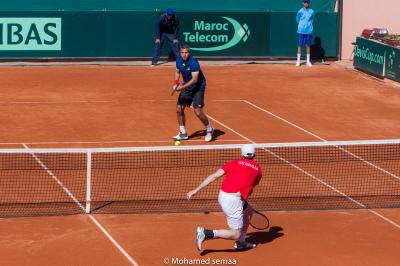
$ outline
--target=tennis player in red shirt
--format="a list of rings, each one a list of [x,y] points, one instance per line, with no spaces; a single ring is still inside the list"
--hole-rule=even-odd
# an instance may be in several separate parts
[[[246,242],[246,234],[253,211],[252,207],[246,202],[252,192],[254,187],[258,184],[262,176],[262,172],[260,166],[253,160],[255,156],[255,147],[251,144],[246,144],[241,147],[242,158],[227,163],[214,173],[207,177],[198,187],[187,194],[189,200],[202,189],[220,177],[225,175],[218,197],[218,201],[226,217],[229,229],[212,230],[201,227],[197,227],[196,232],[196,244],[199,251],[201,251],[203,241],[216,238],[220,238],[232,240],[236,240],[234,248],[238,250],[244,249],[255,248],[256,244]]]

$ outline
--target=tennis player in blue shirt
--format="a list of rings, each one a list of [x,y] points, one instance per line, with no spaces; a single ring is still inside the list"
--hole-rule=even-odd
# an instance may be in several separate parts
[[[206,128],[206,132],[205,141],[208,142],[212,140],[214,131],[213,127],[211,126],[207,117],[203,111],[204,103],[204,96],[206,84],[206,80],[198,62],[190,53],[190,47],[187,45],[183,45],[180,49],[180,56],[176,62],[176,70],[174,78],[173,87],[176,91],[181,91],[177,101],[176,111],[179,125],[179,133],[172,138],[175,140],[187,140],[188,137],[185,126],[186,121],[184,112],[186,107],[190,107],[193,103],[193,108],[196,115]],[[183,84],[178,83],[181,75],[182,76]]]
[[[298,41],[297,58],[296,67],[300,66],[300,61],[302,49],[302,46],[306,46],[307,52],[307,60],[306,65],[311,68],[312,66],[310,59],[310,48],[312,40],[313,27],[314,15],[314,11],[310,7],[310,0],[303,0],[303,7],[298,12],[296,18],[298,25]]]

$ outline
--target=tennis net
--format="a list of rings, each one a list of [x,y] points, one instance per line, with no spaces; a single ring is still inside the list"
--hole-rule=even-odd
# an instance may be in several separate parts
[[[32,216],[39,215],[61,215],[85,213],[151,213],[219,211],[217,196],[222,178],[202,190],[190,202],[186,198],[186,193],[194,188],[226,162],[240,157],[240,145],[211,145],[207,146],[149,147],[110,149],[8,149],[0,150],[0,217]],[[264,175],[260,183],[255,189],[249,201],[254,207],[260,210],[346,209],[359,208],[383,208],[400,207],[400,140],[370,141],[263,144],[256,144],[256,161],[261,165]]]

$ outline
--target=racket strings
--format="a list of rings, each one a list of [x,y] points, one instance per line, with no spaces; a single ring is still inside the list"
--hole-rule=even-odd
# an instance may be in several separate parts
[[[269,227],[269,222],[268,218],[264,215],[258,212],[254,212],[253,216],[252,216],[250,221],[250,225],[256,229],[261,229],[259,230],[265,229]]]

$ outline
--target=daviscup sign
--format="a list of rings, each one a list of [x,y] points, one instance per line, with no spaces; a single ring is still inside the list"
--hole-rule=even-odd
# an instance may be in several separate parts
[[[5,18],[0,18],[0,51],[61,51],[61,24],[62,22],[61,18],[13,18],[7,17]]]
[[[268,25],[267,16],[262,13],[247,13],[243,12],[219,13],[196,13],[184,14],[179,15],[182,22],[180,42],[188,44],[196,55],[211,56],[226,56],[235,55],[252,56],[263,55],[267,54],[268,44],[267,40],[268,36]]]
[[[385,47],[379,43],[369,40],[363,38],[357,37],[356,45],[354,51],[354,66],[357,68],[362,69],[377,75],[380,76],[384,76],[385,60]]]

